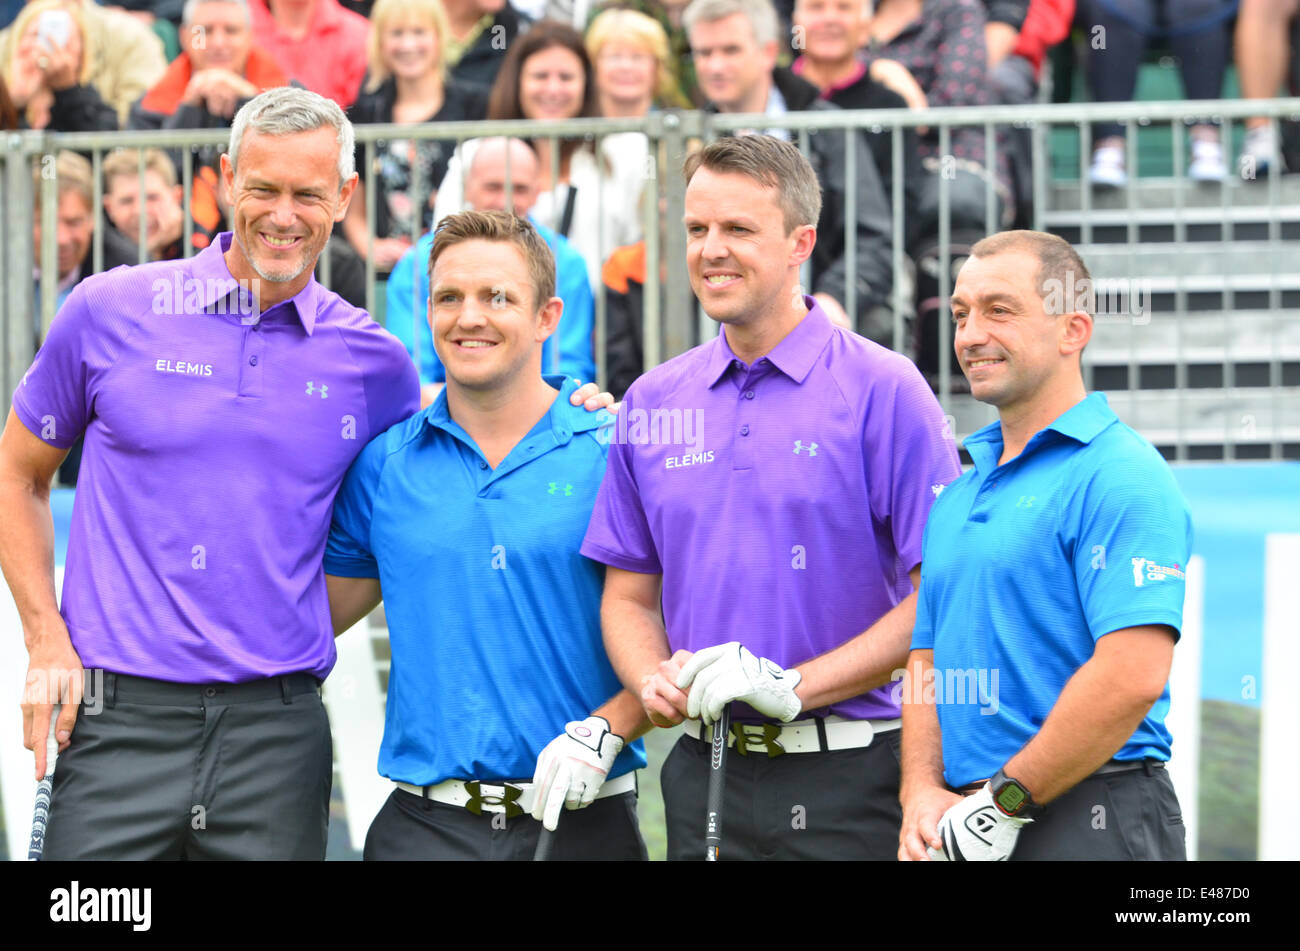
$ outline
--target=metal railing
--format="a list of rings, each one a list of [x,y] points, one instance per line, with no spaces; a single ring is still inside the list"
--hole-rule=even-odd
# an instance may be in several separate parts
[[[956,128],[974,127],[987,138],[986,166],[996,166],[999,127],[1028,129],[1031,139],[1033,228],[1063,232],[1074,239],[1097,278],[1127,283],[1129,300],[1145,280],[1171,301],[1170,309],[1127,326],[1102,320],[1085,368],[1091,388],[1097,368],[1124,368],[1127,384],[1111,391],[1120,414],[1179,459],[1206,443],[1220,444],[1227,459],[1249,454],[1281,458],[1300,442],[1299,343],[1280,318],[1292,290],[1300,294],[1300,255],[1292,267],[1283,263],[1300,249],[1300,183],[1284,180],[1275,162],[1262,182],[1246,180],[1234,170],[1216,191],[1184,182],[1184,124],[1208,116],[1219,122],[1225,155],[1233,158],[1234,129],[1245,117],[1265,116],[1277,132],[1279,119],[1300,119],[1300,98],[1279,100],[1010,106],[852,112],[820,111],[785,113],[776,120],[753,116],[664,111],[641,119],[357,126],[356,135],[364,168],[373,168],[377,148],[391,140],[439,140],[459,144],[473,138],[503,135],[545,139],[588,137],[599,156],[606,135],[642,132],[648,142],[639,214],[648,240],[642,347],[647,368],[684,351],[717,331],[695,304],[685,269],[681,164],[691,145],[740,129],[781,125],[807,152],[811,136],[830,130],[861,129],[890,133],[893,169],[904,168],[903,130],[922,126],[938,130],[941,155]],[[57,290],[53,281],[41,281],[40,301],[33,300],[33,266],[48,274],[57,268],[55,211],[58,193],[53,157],[62,148],[89,153],[95,175],[94,209],[102,207],[101,165],[107,149],[166,148],[185,156],[226,144],[226,129],[109,133],[12,133],[6,139],[0,210],[4,223],[3,399],[8,400],[54,312]],[[1198,337],[1192,297],[1217,290],[1226,328],[1245,299],[1270,316],[1254,322],[1270,340],[1251,340],[1252,366],[1264,365],[1262,384],[1242,403],[1238,342],[1229,330],[1218,348]],[[893,346],[905,352],[911,344],[903,175],[894,173],[890,195]],[[1126,129],[1130,185],[1105,195],[1086,186],[1092,122],[1119,121]],[[958,437],[993,417],[991,410],[953,392],[952,332],[945,305],[938,321],[938,393]],[[1171,176],[1139,178],[1140,133],[1168,126]],[[947,263],[952,251],[949,175],[939,175],[938,261]],[[192,253],[190,208],[193,162],[177,166],[185,198],[184,253]],[[603,382],[606,344],[605,299],[597,292],[595,358]],[[1225,262],[1222,274],[1187,275],[1184,255],[1194,252]],[[1172,387],[1142,388],[1146,365],[1173,365]],[[40,248],[32,243],[33,174],[38,167],[43,228]],[[847,187],[844,244],[851,263],[856,247],[852,187]],[[1221,387],[1193,387],[1189,368],[1216,364]],[[985,230],[996,231],[996,196],[991,175],[985,181]],[[372,257],[365,255],[366,305],[374,313],[378,283]],[[434,184],[419,181],[416,162],[411,207],[421,209]],[[844,136],[844,162],[851,182],[858,158],[853,136]],[[938,267],[938,300],[947,301],[954,273]],[[376,196],[372,188],[366,201],[368,240],[374,241]],[[92,268],[103,265],[102,230],[95,228]],[[856,314],[856,290],[851,266],[844,309]],[[1221,433],[1211,440],[1201,418],[1222,417]],[[1059,160],[1071,147],[1078,150],[1077,175]],[[559,179],[559,149],[550,148],[550,181]],[[1235,267],[1234,249],[1244,240],[1247,269]],[[412,216],[411,241],[420,238],[419,213]],[[1156,244],[1172,250],[1165,260],[1150,252]],[[330,284],[328,255],[322,255],[322,279]],[[1163,229],[1168,240],[1154,243],[1147,233]],[[145,256],[143,214],[137,248]],[[607,251],[604,233],[595,235],[595,246]]]

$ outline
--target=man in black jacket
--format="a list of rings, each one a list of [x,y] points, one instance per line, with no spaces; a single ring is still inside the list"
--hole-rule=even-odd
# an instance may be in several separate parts
[[[505,0],[443,0],[450,24],[447,63],[449,78],[490,88],[513,41],[531,25],[531,21]]]
[[[844,131],[828,130],[809,133],[809,158],[824,192],[817,244],[812,261],[812,291],[828,314],[882,344],[892,344],[892,316],[888,310],[892,280],[890,244],[891,213],[876,165],[861,135],[854,134],[856,180],[846,182]],[[789,139],[797,138],[781,126],[780,115],[793,111],[836,109],[820,97],[818,88],[776,64],[779,23],[769,0],[694,0],[684,17],[691,43],[698,81],[711,109],[724,113],[764,113],[772,119],[771,126],[753,130]],[[845,219],[849,187],[855,188],[856,246],[853,264],[846,260]],[[855,280],[857,314],[845,315],[847,281]]]

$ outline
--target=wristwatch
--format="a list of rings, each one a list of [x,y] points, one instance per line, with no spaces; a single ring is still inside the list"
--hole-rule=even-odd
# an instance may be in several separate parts
[[[1004,770],[1000,768],[990,781],[993,801],[1000,811],[1009,816],[1031,820],[1039,817],[1043,812],[1043,808],[1034,802],[1031,794],[1021,783],[1005,774]]]

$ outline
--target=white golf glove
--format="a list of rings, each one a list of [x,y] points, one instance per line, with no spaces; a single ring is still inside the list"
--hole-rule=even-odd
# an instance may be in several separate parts
[[[725,705],[734,700],[743,701],[765,715],[787,722],[793,719],[803,708],[794,691],[801,680],[801,674],[796,670],[787,671],[766,658],[758,658],[737,641],[696,651],[679,673],[676,685],[681,690],[689,689],[687,715],[691,718],[699,717],[706,725],[717,721]]]
[[[531,815],[551,831],[556,830],[561,808],[579,809],[593,802],[616,758],[626,742],[611,731],[608,721],[597,715],[582,720],[566,723],[565,732],[547,744],[539,755],[532,782],[534,795]]]
[[[993,800],[991,784],[986,783],[982,789],[950,807],[938,822],[938,832],[943,844],[941,849],[928,848],[929,858],[934,861],[1006,861],[1013,852],[1022,827],[1033,820],[1008,816],[999,809]]]

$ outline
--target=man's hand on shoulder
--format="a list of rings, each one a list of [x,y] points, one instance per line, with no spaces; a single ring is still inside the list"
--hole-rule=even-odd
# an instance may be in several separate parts
[[[609,722],[603,717],[593,715],[581,721],[572,721],[566,724],[565,732],[550,742],[539,755],[533,779],[534,795],[532,817],[541,821],[546,829],[555,832],[561,808],[576,809],[585,807],[594,801],[616,758],[625,745],[624,739],[611,731]]]
[[[573,393],[570,398],[572,405],[577,406],[582,404],[589,413],[605,409],[616,416],[620,408],[611,393],[600,391],[598,385],[592,381],[581,385]]]
[[[981,789],[951,806],[939,821],[938,832],[941,843],[939,848],[929,848],[929,857],[935,861],[1006,861],[1014,850],[1021,828],[1033,820],[1009,816],[1002,812],[993,800],[991,784],[987,783]]]
[[[740,699],[765,715],[789,722],[802,710],[802,703],[794,692],[802,677],[798,670],[785,670],[771,660],[757,657],[737,641],[696,651],[678,674],[676,685],[681,690],[689,689],[687,715],[691,718],[699,717],[706,725],[716,722],[726,704]]]

